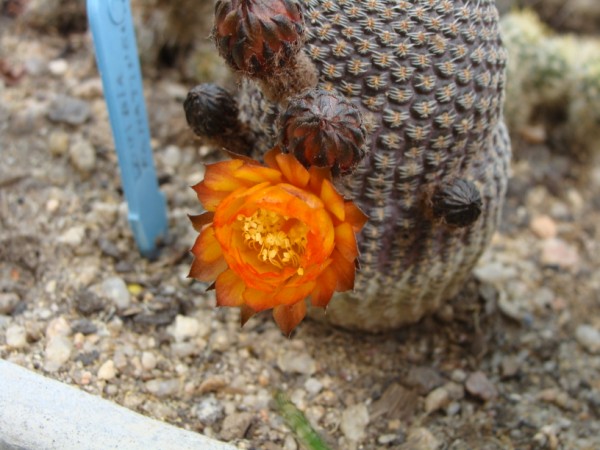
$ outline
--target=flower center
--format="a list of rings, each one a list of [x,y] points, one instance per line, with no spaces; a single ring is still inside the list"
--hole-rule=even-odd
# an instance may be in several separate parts
[[[304,275],[304,271],[300,264],[300,257],[304,254],[307,243],[307,235],[308,229],[307,225],[295,219],[284,216],[274,212],[259,208],[252,216],[248,217],[241,214],[236,217],[241,226],[241,231],[246,245],[257,252],[257,256],[261,261],[270,263],[279,268],[288,267],[295,267],[299,276]]]

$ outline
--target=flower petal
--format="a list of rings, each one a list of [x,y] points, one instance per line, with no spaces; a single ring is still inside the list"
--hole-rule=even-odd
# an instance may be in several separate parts
[[[217,277],[215,284],[217,306],[224,307],[241,307],[244,303],[243,296],[246,286],[242,279],[235,274],[232,270],[226,270]]]
[[[188,215],[188,217],[192,223],[194,229],[198,232],[202,232],[204,226],[212,222],[214,217],[214,212],[207,212],[197,215]]]
[[[198,199],[204,208],[208,211],[215,211],[219,205],[230,193],[226,191],[215,191],[209,188],[202,182],[192,187],[196,193]]]
[[[345,219],[345,209],[343,197],[337,192],[331,182],[327,180],[323,180],[321,188],[321,192],[320,196],[327,209],[339,220],[343,222]]]
[[[254,184],[262,183],[267,181],[274,184],[279,183],[283,181],[282,173],[274,169],[254,164],[245,164],[235,171],[235,179],[242,180]]]
[[[358,250],[354,231],[351,224],[345,222],[338,225],[335,229],[335,242],[336,248],[346,260],[354,262],[358,255]]]
[[[198,237],[191,251],[195,257],[190,270],[189,277],[202,281],[208,282],[213,280],[228,267],[223,255],[220,244],[216,239],[213,226],[204,229]]]
[[[256,311],[246,305],[242,305],[240,311],[240,318],[241,326],[243,327],[247,322],[250,318],[256,314]]]
[[[272,300],[275,305],[290,305],[306,298],[307,298],[314,289],[315,285],[315,280],[303,283],[295,283],[291,285],[283,287],[275,293]]]
[[[276,306],[273,302],[271,293],[251,288],[246,288],[243,295],[244,300],[247,305],[255,311],[258,312],[268,309],[270,309]]]
[[[331,265],[336,274],[337,281],[335,290],[341,292],[353,289],[354,285],[356,267],[354,261],[349,261],[336,249],[332,254],[333,263]]]
[[[300,301],[291,305],[284,305],[273,308],[273,316],[278,326],[286,336],[289,336],[296,326],[302,321],[306,314],[306,305],[305,301]]]
[[[204,179],[200,184],[204,184],[208,188],[217,191],[224,191],[231,192],[246,185],[246,184],[235,178],[235,171],[247,163],[238,159],[233,160],[229,160],[207,165],[206,168]]]
[[[308,184],[310,180],[310,174],[300,162],[291,154],[283,154],[279,153],[275,158],[283,175],[291,184],[300,188],[305,188]]]
[[[368,216],[352,201],[347,201],[344,203],[345,213],[345,221],[351,224],[353,228],[354,232],[359,232],[368,220]]]
[[[263,157],[265,164],[269,167],[280,171],[276,156],[281,153],[281,150],[279,146],[275,146],[264,154]]]
[[[321,274],[316,281],[315,289],[313,291],[310,295],[311,299],[311,304],[316,307],[326,307],[331,299],[335,290],[337,283],[337,275],[335,270],[329,265]]]

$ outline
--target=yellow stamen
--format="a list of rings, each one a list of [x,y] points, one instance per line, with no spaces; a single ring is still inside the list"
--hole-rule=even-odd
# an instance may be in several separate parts
[[[240,225],[240,230],[247,247],[257,252],[257,257],[264,262],[268,262],[278,268],[289,267],[295,267],[299,276],[304,275],[304,270],[300,265],[300,258],[306,250],[308,229],[307,225],[294,219],[260,208],[252,216],[248,217],[240,214],[236,217]]]

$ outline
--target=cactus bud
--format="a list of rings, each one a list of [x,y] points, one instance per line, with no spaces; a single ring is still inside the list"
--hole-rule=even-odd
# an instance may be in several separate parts
[[[229,92],[215,84],[211,83],[205,83],[194,87],[188,94],[184,102],[184,109],[187,122],[197,136],[210,137],[230,132],[234,130],[238,127],[238,109],[237,102]]]
[[[205,138],[209,144],[226,149],[237,154],[246,155],[251,151],[253,144],[252,136],[247,127],[238,120],[238,107],[236,99],[226,90],[213,83],[205,83],[197,86],[190,90],[184,102],[184,107],[187,123],[197,136]]]
[[[304,166],[330,167],[334,175],[340,174],[344,175],[353,171],[365,155],[366,141],[366,132],[360,112],[356,106],[347,99],[339,94],[317,89],[312,89],[292,98],[280,120],[280,141],[282,149],[285,153],[293,153]]]
[[[443,185],[436,191],[432,197],[432,208],[434,217],[440,218],[448,225],[460,228],[468,226],[474,223],[479,217],[482,211],[482,201],[480,193],[476,186],[471,182],[464,179],[459,179],[452,183]]]
[[[300,49],[304,39],[304,22],[299,5],[291,0],[218,0],[215,7],[215,25],[213,31],[213,37],[220,54],[234,70],[259,78],[274,76],[281,67],[294,58]]]

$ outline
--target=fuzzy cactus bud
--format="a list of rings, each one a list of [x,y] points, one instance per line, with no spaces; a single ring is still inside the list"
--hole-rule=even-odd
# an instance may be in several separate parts
[[[234,153],[241,154],[246,154],[252,149],[252,140],[246,125],[242,124],[238,118],[238,107],[236,99],[226,90],[213,83],[203,83],[190,90],[184,102],[184,107],[187,123],[196,135],[207,140],[209,144],[224,148]]]
[[[466,227],[474,223],[479,217],[482,211],[482,201],[480,193],[476,186],[470,181],[463,179],[459,179],[452,183],[443,185],[436,191],[432,197],[432,208],[434,217],[442,219],[448,225],[459,228]]]
[[[293,154],[304,166],[330,167],[334,175],[339,174],[343,175],[352,172],[363,158],[365,154],[366,143],[366,133],[361,114],[357,107],[347,99],[339,94],[323,90],[313,89],[291,99],[280,119],[280,144],[284,152]]]
[[[218,0],[215,7],[215,25],[213,31],[213,36],[218,50],[221,55],[233,69],[247,75],[261,78],[273,76],[279,69],[295,57],[304,41],[304,21],[299,5],[291,0]]]
[[[225,133],[229,133],[237,128],[238,124],[238,109],[237,102],[229,92],[217,85],[212,83],[205,83],[197,86],[190,90],[184,102],[184,109],[187,122],[197,136],[206,136],[210,137]]]

